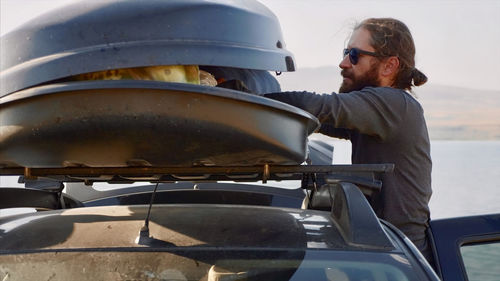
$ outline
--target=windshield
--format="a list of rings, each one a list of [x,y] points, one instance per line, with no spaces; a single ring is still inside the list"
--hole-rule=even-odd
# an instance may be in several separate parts
[[[403,256],[386,253],[316,251],[301,251],[250,249],[227,250],[191,249],[162,252],[144,252],[122,251],[106,252],[102,251],[90,252],[75,251],[34,253],[0,256],[0,274],[10,277],[6,280],[31,280],[48,278],[52,280],[206,280],[310,280],[372,280],[376,281],[405,280],[418,280],[414,270]]]

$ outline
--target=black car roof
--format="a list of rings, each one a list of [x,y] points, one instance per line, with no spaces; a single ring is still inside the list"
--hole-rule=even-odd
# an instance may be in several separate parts
[[[174,204],[172,205],[154,205],[151,212],[149,228],[151,240],[144,243],[137,243],[137,238],[147,212],[147,206],[111,206],[80,208],[42,212],[35,214],[18,215],[0,220],[0,228],[3,232],[2,237],[2,251],[31,251],[56,249],[141,248],[147,247],[158,248],[176,248],[180,247],[237,248],[310,249],[330,249],[359,250],[367,247],[346,242],[340,232],[337,225],[328,212],[320,211],[270,207],[200,204]]]

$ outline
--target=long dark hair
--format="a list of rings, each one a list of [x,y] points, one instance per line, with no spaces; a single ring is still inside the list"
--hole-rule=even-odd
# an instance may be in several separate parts
[[[392,18],[369,18],[358,24],[355,29],[363,28],[370,32],[371,36],[371,43],[376,52],[384,56],[397,56],[400,62],[399,70],[396,76],[393,86],[397,88],[411,91],[411,86],[419,86],[427,82],[427,78],[425,74],[415,68],[415,45],[411,34],[407,26],[400,21]]]

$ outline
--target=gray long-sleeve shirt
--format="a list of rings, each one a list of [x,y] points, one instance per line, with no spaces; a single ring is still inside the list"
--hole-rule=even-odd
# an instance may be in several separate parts
[[[322,124],[320,133],[339,138],[351,139],[352,145],[352,164],[395,163],[395,172],[384,175],[382,179],[383,183],[382,191],[369,198],[371,204],[377,216],[392,223],[401,230],[420,248],[425,247],[425,231],[427,227],[430,214],[428,205],[431,195],[431,167],[430,146],[426,124],[420,104],[410,95],[403,90],[386,87],[367,87],[359,91],[339,94],[325,94],[321,95],[307,92],[289,92],[266,94],[267,97],[287,103],[306,110],[318,118]]]

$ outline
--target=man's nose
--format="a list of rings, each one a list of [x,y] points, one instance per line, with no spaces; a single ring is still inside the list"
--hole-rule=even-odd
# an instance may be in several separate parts
[[[347,68],[352,67],[352,65],[349,59],[349,55],[345,55],[341,61],[339,65],[339,67],[343,69]]]

